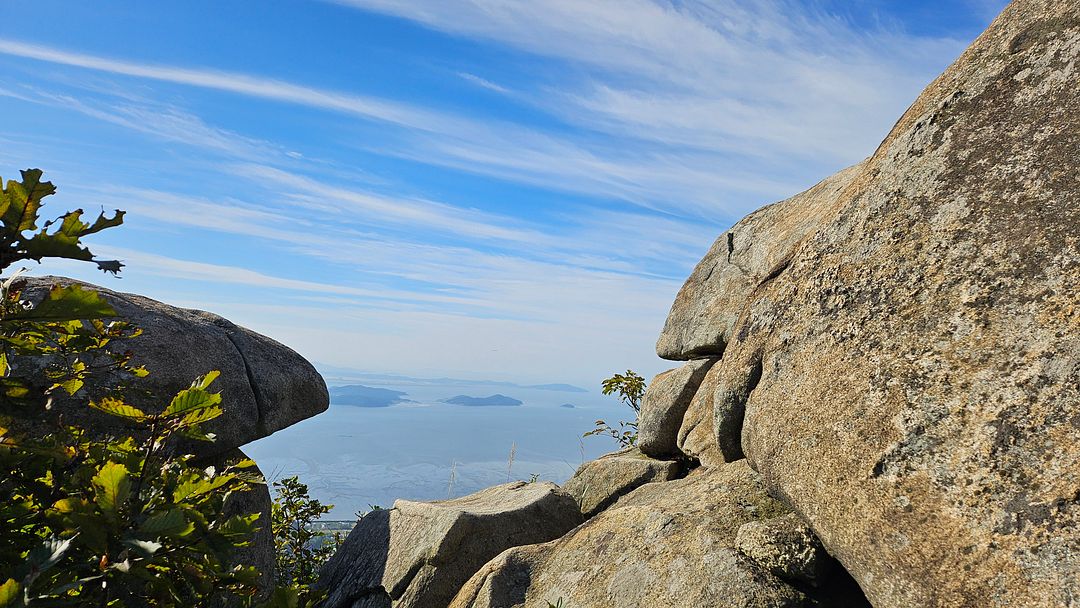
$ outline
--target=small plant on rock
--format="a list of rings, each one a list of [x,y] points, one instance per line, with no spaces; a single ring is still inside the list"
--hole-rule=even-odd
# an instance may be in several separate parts
[[[302,598],[314,598],[316,594],[311,589],[323,564],[331,557],[343,541],[340,533],[329,534],[314,527],[320,517],[333,510],[333,505],[324,505],[316,499],[310,497],[308,487],[293,476],[272,483],[276,493],[272,507],[271,519],[277,558],[277,581],[279,585],[295,587],[300,590]]]
[[[618,394],[619,398],[623,403],[634,411],[634,419],[630,421],[619,421],[619,428],[614,428],[601,419],[596,421],[596,428],[584,434],[584,436],[599,435],[608,435],[617,441],[621,448],[633,447],[637,441],[638,416],[646,386],[645,379],[631,370],[627,370],[626,374],[616,374],[609,378],[602,381],[602,391],[604,395]]]

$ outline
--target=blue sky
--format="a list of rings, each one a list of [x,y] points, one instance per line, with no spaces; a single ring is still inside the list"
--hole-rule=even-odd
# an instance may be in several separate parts
[[[801,190],[868,155],[922,88],[960,53],[1005,4],[1002,0],[872,1],[423,0],[96,2],[0,1],[0,113],[0,176],[39,166],[61,188],[52,208],[126,209],[128,224],[96,239],[97,251],[129,264],[118,281],[67,263],[42,268],[220,314],[283,341],[315,361],[372,371],[594,385],[609,372],[630,367],[652,374],[665,368],[652,349],[676,290],[716,236],[745,213]]]

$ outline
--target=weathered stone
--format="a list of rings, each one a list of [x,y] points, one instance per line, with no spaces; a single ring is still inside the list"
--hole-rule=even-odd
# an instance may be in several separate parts
[[[766,494],[756,474],[743,460],[712,470],[700,469],[685,479],[643,485],[559,540],[541,545],[511,549],[490,562],[466,583],[450,607],[457,608],[501,608],[542,606],[562,600],[565,606],[576,608],[668,608],[674,606],[759,607],[803,606],[807,596],[755,564],[733,548],[737,529],[747,522],[774,517],[788,510]]]
[[[834,562],[812,531],[796,514],[791,513],[769,520],[748,522],[739,528],[735,541],[736,548],[763,568],[786,580],[821,586]]]
[[[517,482],[490,488],[469,496],[451,500],[429,503],[397,500],[392,509],[373,511],[360,520],[343,545],[322,570],[318,586],[329,592],[322,608],[351,608],[355,606],[381,606],[430,608],[446,606],[463,583],[486,562],[507,548],[543,542],[559,537],[580,523],[582,518],[574,499],[550,482],[529,483]]]
[[[750,216],[754,232],[733,230],[732,264],[727,264],[726,237],[702,264],[677,300],[658,349],[665,356],[683,358],[723,352],[714,409],[733,421],[745,412],[740,445],[772,491],[790,503],[861,585],[875,606],[1069,606],[1080,601],[1080,310],[1080,54],[1080,17],[1075,0],[1015,0],[984,34],[922,94],[868,161],[828,182],[812,210],[788,203]],[[741,249],[762,248],[748,280],[732,267]],[[811,225],[799,236],[773,215],[788,208]],[[708,287],[725,269],[735,274],[723,294]]]
[[[563,490],[575,498],[584,517],[591,517],[609,506],[622,496],[645,483],[671,480],[679,475],[682,465],[674,461],[656,460],[643,455],[635,448],[629,448],[618,452],[606,455],[582,465],[570,480],[563,484]]]
[[[115,349],[134,351],[134,365],[144,365],[151,374],[137,381],[136,390],[128,391],[126,397],[133,405],[152,411],[163,409],[177,392],[190,386],[193,380],[214,369],[222,373],[211,388],[222,393],[223,415],[203,426],[217,436],[214,443],[194,442],[189,445],[198,455],[207,457],[224,453],[326,410],[330,402],[324,380],[309,362],[288,347],[209,312],[178,308],[141,296],[117,292],[65,278],[48,276],[28,279],[24,295],[29,299],[41,298],[52,284],[80,284],[100,292],[121,317],[143,330],[142,336],[113,343]],[[55,403],[56,410],[63,412],[66,419],[94,431],[129,430],[120,420],[86,407],[86,400],[116,381],[109,373],[101,372],[92,377],[92,381],[76,398]]]
[[[679,430],[682,425],[684,416],[702,380],[717,359],[702,359],[688,362],[682,366],[657,375],[648,385],[643,397],[638,422],[638,437],[637,444],[642,453],[658,458],[682,456],[677,444]]]
[[[676,297],[656,347],[659,356],[666,359],[682,360],[722,356],[746,300],[758,286],[783,270],[798,244],[819,226],[828,210],[863,167],[859,164],[833,175],[807,191],[756,211],[739,222],[716,240],[705,257],[697,266]]]
[[[685,455],[698,461],[703,466],[717,466],[725,462],[737,460],[738,458],[726,458],[719,446],[714,428],[714,401],[720,368],[714,364],[706,374],[687,409],[677,436],[677,448]],[[740,441],[741,427],[741,417],[734,429],[727,429],[727,435],[733,435],[736,442]]]

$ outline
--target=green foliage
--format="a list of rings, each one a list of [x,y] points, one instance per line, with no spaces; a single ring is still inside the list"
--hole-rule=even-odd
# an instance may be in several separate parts
[[[319,570],[344,541],[340,533],[328,534],[313,527],[323,514],[332,511],[333,505],[324,505],[319,501],[310,497],[307,486],[295,476],[273,482],[275,494],[271,519],[277,558],[277,582],[281,585],[294,587],[299,590],[301,600],[318,600],[312,586],[316,582]]]
[[[192,454],[177,453],[178,438],[213,441],[200,427],[222,414],[220,395],[209,390],[217,371],[200,378],[157,411],[149,413],[130,404],[124,396],[147,370],[131,365],[131,353],[109,348],[115,340],[139,335],[96,293],[78,286],[54,286],[37,305],[25,300],[17,274],[0,282],[0,497],[0,606],[200,606],[229,592],[253,602],[258,574],[252,567],[230,565],[233,549],[250,544],[259,514],[223,516],[223,507],[230,494],[263,483],[249,459],[217,469],[194,466]],[[120,262],[96,260],[80,238],[122,224],[123,212],[85,223],[80,209],[38,226],[42,200],[56,191],[51,183],[41,181],[40,170],[26,170],[20,182],[8,181],[0,197],[0,271],[19,261],[56,257],[90,261],[106,272],[119,272]],[[58,398],[88,400],[88,406],[126,423],[130,431],[110,438],[65,423],[49,406]],[[267,606],[298,607],[299,591],[286,589],[274,593]],[[97,396],[90,400],[83,389],[93,377]]]
[[[620,401],[634,411],[634,419],[630,421],[619,421],[619,428],[613,428],[602,419],[596,421],[596,428],[584,434],[584,436],[599,435],[610,436],[618,442],[622,449],[636,445],[638,424],[637,420],[646,386],[644,378],[629,369],[626,374],[616,374],[602,381],[602,391],[604,395],[618,394]]]
[[[189,410],[148,414],[115,398],[97,408],[121,417],[145,431],[138,440],[132,437],[91,440],[83,430],[69,426],[44,439],[23,439],[5,432],[0,450],[0,493],[11,498],[0,510],[0,565],[20,588],[20,597],[8,605],[124,606],[130,599],[141,598],[153,606],[188,606],[225,591],[251,597],[259,574],[250,567],[230,566],[231,550],[249,545],[259,514],[223,516],[223,506],[230,493],[247,490],[262,481],[249,459],[218,469],[192,466],[192,455],[174,453],[172,438],[222,414],[217,405],[200,407],[196,421]],[[174,400],[192,392],[207,395],[208,382],[201,378]]]
[[[42,171],[38,169],[29,169],[21,172],[22,181],[9,180],[0,192],[0,272],[19,260],[39,261],[45,257],[64,258],[94,262],[102,271],[118,273],[122,266],[121,262],[96,260],[89,250],[80,243],[80,238],[122,224],[124,212],[117,210],[111,218],[101,213],[92,224],[88,224],[82,220],[83,211],[79,209],[67,213],[57,219],[46,221],[38,228],[39,212],[44,198],[55,193],[56,189],[52,183],[41,181]]]

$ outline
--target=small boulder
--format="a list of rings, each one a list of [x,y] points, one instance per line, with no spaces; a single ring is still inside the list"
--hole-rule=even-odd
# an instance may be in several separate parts
[[[735,546],[742,553],[770,572],[786,580],[819,586],[834,563],[810,528],[794,512],[783,516],[767,520],[749,522],[740,527],[735,537]]]
[[[656,458],[677,457],[682,455],[677,445],[678,434],[685,414],[704,377],[718,359],[701,359],[689,362],[680,367],[662,373],[656,376],[647,387],[643,398],[638,423],[638,445],[642,453]]]
[[[650,482],[671,480],[678,476],[682,467],[679,462],[650,459],[635,448],[629,448],[618,452],[606,455],[582,465],[570,480],[563,485],[563,490],[572,496],[578,502],[581,512],[586,518],[591,517],[609,506],[622,496],[642,485]]]
[[[318,586],[329,593],[322,608],[352,608],[356,606],[381,606],[397,608],[430,608],[446,606],[464,582],[486,562],[507,548],[545,542],[561,536],[579,524],[582,518],[574,499],[550,482],[517,482],[493,487],[466,497],[429,503],[397,500],[392,509],[374,511],[364,516],[321,572]]]

